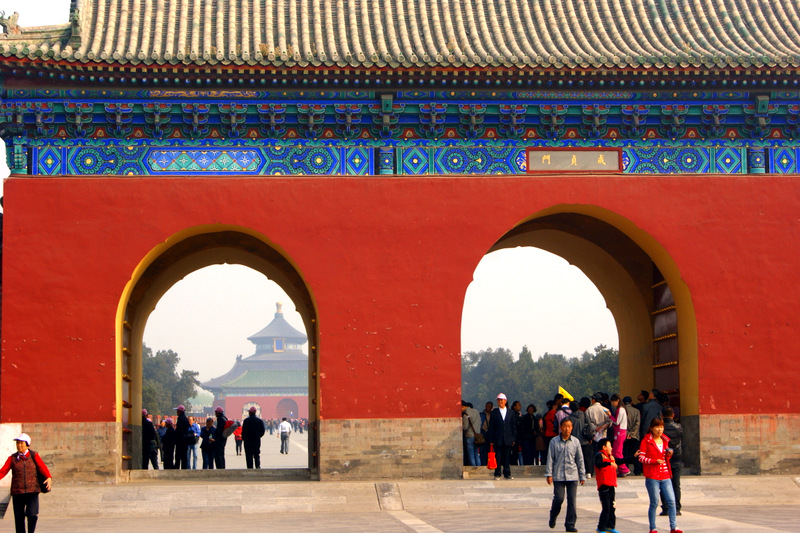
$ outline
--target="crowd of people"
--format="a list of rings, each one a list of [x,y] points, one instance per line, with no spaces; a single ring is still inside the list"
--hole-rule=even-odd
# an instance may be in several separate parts
[[[682,444],[683,430],[667,395],[655,389],[641,392],[635,405],[631,398],[599,392],[578,401],[559,392],[547,405],[545,415],[538,415],[535,404],[529,404],[523,415],[520,401],[513,401],[509,408],[507,397],[502,392],[496,396],[497,407],[489,400],[480,414],[471,403],[462,401],[462,417],[464,464],[470,466],[488,465],[490,452],[496,461],[495,480],[512,478],[510,465],[544,465],[547,482],[555,487],[548,526],[554,528],[565,497],[567,501],[565,524],[566,532],[575,531],[577,486],[582,485],[595,473],[602,510],[597,528],[598,533],[615,533],[615,489],[618,477],[643,474],[650,501],[648,516],[651,533],[656,533],[656,516],[660,505],[662,510],[660,515],[669,517],[670,533],[683,533],[677,528],[676,517],[680,515],[680,476],[682,468]]]
[[[176,418],[164,417],[156,426],[146,409],[142,409],[142,469],[159,469],[159,460],[164,469],[198,469],[198,455],[200,455],[202,469],[226,469],[225,452],[228,439],[232,436],[235,443],[235,451],[238,456],[244,453],[247,468],[260,468],[261,439],[268,431],[270,435],[278,434],[281,441],[281,454],[288,453],[289,436],[293,432],[303,433],[308,427],[308,419],[262,419],[258,417],[256,407],[251,407],[243,420],[228,420],[222,407],[216,407],[214,412],[215,418],[210,417],[205,420],[205,425],[201,428],[192,416],[187,416],[183,404],[176,407]]]

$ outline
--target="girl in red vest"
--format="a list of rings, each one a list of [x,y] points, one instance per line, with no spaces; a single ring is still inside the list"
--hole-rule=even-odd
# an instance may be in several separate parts
[[[34,533],[38,517],[38,495],[42,490],[37,475],[40,471],[45,478],[43,482],[44,488],[49,491],[51,484],[51,474],[39,455],[34,451],[28,448],[31,440],[28,434],[22,433],[15,439],[18,452],[11,455],[0,470],[0,480],[12,471],[11,492],[15,518],[16,533],[25,533],[25,518],[28,518],[28,533]]]
[[[612,451],[612,445],[610,439],[604,438],[597,442],[599,450],[594,459],[595,473],[598,488],[598,492],[602,508],[597,528],[597,533],[619,533],[615,528],[616,521],[615,510],[615,488],[617,485],[617,466]]]
[[[660,502],[659,493],[662,493],[667,504],[670,524],[670,533],[684,533],[676,526],[676,509],[675,498],[671,480],[671,469],[669,460],[672,455],[672,450],[669,446],[669,438],[663,434],[664,424],[662,418],[658,417],[651,421],[648,432],[642,439],[639,451],[637,453],[638,459],[643,465],[643,472],[650,501],[648,513],[650,528],[650,533],[656,533],[656,512]]]

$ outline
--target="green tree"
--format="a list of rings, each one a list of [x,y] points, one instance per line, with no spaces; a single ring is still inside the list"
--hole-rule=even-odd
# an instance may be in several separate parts
[[[561,386],[577,399],[583,396],[589,396],[597,391],[619,392],[619,368],[618,351],[600,345],[594,348],[594,353],[585,352],[578,358],[567,358],[563,355],[545,353],[535,361],[528,347],[524,346],[517,359],[513,359],[510,350],[502,348],[496,349],[489,348],[478,352],[466,352],[462,358],[462,397],[473,404],[480,410],[486,401],[494,401],[498,392],[504,392],[512,402],[518,400],[522,402],[523,411],[528,403],[534,403],[539,413],[544,413],[546,401],[551,400]]]
[[[171,350],[159,350],[154,355],[152,349],[144,345],[142,352],[142,374],[143,378],[142,391],[142,406],[151,412],[161,414],[170,414],[178,404],[183,404],[190,411],[191,406],[188,400],[195,395],[195,387],[199,385],[197,378],[198,372],[187,370],[177,373],[177,366],[180,361],[179,355]]]

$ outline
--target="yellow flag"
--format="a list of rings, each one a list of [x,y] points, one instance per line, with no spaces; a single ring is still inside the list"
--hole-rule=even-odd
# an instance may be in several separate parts
[[[574,399],[563,387],[559,386],[559,390],[558,392],[565,398],[570,401],[574,401]]]

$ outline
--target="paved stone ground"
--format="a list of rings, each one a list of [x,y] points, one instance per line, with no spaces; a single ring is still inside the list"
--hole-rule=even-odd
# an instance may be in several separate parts
[[[38,532],[102,532],[150,533],[154,530],[186,531],[241,532],[278,530],[284,532],[336,532],[497,533],[548,532],[547,519],[552,490],[540,476],[518,476],[513,480],[478,479],[475,471],[469,479],[437,481],[400,480],[376,482],[254,481],[201,481],[147,480],[115,485],[56,486],[53,492],[42,496]],[[784,476],[757,477],[687,476],[683,477],[683,514],[678,524],[685,532],[800,532],[800,479]],[[619,532],[647,532],[647,496],[641,476],[620,480],[617,500]],[[578,490],[578,530],[594,532],[600,507],[593,481]],[[0,532],[13,531],[12,510],[0,523]],[[668,532],[667,518],[659,517],[658,524],[662,533]],[[554,531],[564,531],[562,519]]]

